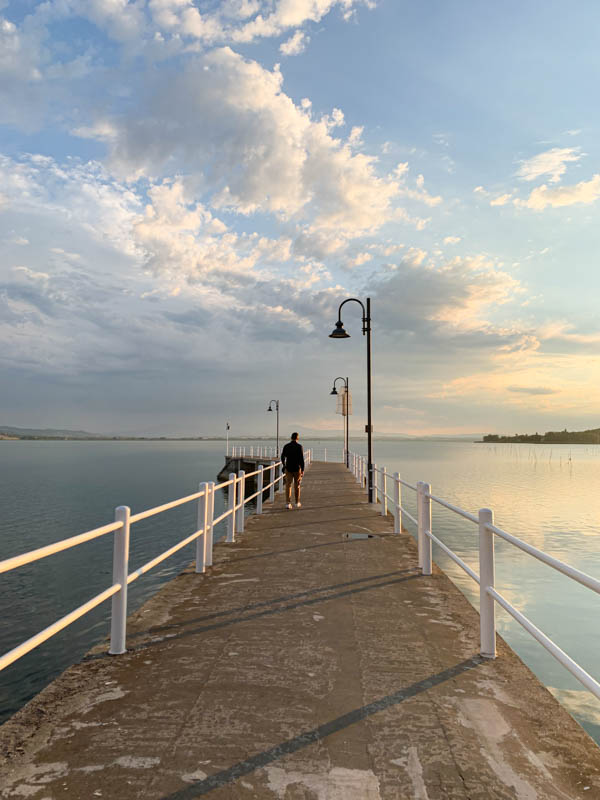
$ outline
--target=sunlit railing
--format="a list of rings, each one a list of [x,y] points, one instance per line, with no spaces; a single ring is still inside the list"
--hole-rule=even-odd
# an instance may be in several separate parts
[[[230,446],[230,454],[231,458],[254,460],[264,458],[271,458],[275,459],[279,457],[276,447],[272,446],[234,444]],[[311,453],[313,461],[316,460],[341,462],[345,461],[345,451],[334,448],[322,447],[324,448],[310,448],[310,451],[304,451]]]
[[[474,514],[450,503],[432,493],[430,484],[422,481],[412,484],[402,480],[398,472],[390,474],[385,467],[373,466],[373,501],[381,504],[381,514],[386,516],[389,508],[394,518],[394,533],[399,534],[402,529],[402,521],[405,516],[417,526],[418,565],[422,570],[423,575],[432,575],[432,543],[436,544],[480,586],[480,652],[483,657],[496,658],[496,636],[495,607],[496,602],[505,610],[588,690],[600,700],[600,684],[505,598],[495,588],[495,565],[494,536],[498,536],[507,542],[573,580],[600,594],[600,581],[549,555],[493,524],[493,510],[483,508]],[[432,501],[477,525],[479,533],[479,575],[432,532]],[[349,462],[351,470],[359,484],[366,489],[368,485],[368,465],[365,456],[351,452]],[[417,508],[417,518],[413,517],[402,504],[402,486],[416,492]]]
[[[243,532],[245,523],[245,506],[256,499],[256,514],[262,514],[265,495],[268,491],[268,502],[274,502],[275,492],[283,490],[283,469],[280,461],[274,459],[251,472],[230,473],[228,480],[217,485],[213,482],[200,483],[199,491],[165,504],[132,515],[129,506],[116,507],[114,522],[0,562],[0,573],[7,572],[56,554],[97,538],[114,532],[112,585],[55,622],[0,657],[0,671],[16,661],[107,600],[112,597],[110,643],[109,654],[124,654],[126,646],[127,588],[133,582],[181,549],[195,542],[195,571],[202,574],[213,562],[214,527],[223,520],[227,520],[226,542],[234,542],[236,532]],[[129,549],[131,525],[196,500],[198,505],[196,530],[176,544],[132,572],[129,572]],[[228,506],[226,511],[215,518],[214,514],[216,493],[228,489]],[[256,478],[256,492],[246,495],[247,478]],[[305,454],[306,468],[311,464],[312,455],[309,449]]]

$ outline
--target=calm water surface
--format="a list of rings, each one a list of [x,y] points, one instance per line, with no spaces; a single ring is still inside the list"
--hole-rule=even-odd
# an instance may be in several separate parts
[[[4,442],[0,442],[0,560],[110,522],[116,505],[130,505],[133,513],[195,491],[200,481],[214,480],[223,463],[224,442]],[[410,482],[428,481],[434,493],[472,512],[487,506],[494,510],[496,524],[541,549],[594,576],[600,578],[600,448],[591,446],[491,445],[460,442],[422,441],[386,442],[375,442],[376,461]],[[5,652],[112,583],[112,538],[107,536],[2,576],[0,586],[0,652]],[[596,678],[600,678],[600,645],[598,626],[600,597],[496,538],[497,586],[501,593]],[[6,718],[107,633],[110,603],[106,603],[0,674],[0,719]],[[600,705],[502,610],[497,611],[498,629],[505,639],[596,740],[600,742]],[[195,529],[195,503],[133,526],[130,562],[134,569]],[[477,570],[477,526],[433,504],[433,532]],[[193,547],[186,548],[130,586],[130,609],[136,608],[193,559]],[[478,604],[478,586],[434,545],[434,558],[474,604]],[[416,516],[414,493],[404,488],[403,503]],[[327,446],[330,454],[340,451],[340,444],[304,442],[305,446]]]

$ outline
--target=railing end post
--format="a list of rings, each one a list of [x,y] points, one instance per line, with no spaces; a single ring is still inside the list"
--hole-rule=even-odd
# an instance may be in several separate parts
[[[121,527],[115,531],[113,549],[113,584],[119,583],[121,587],[117,593],[112,596],[110,644],[108,653],[112,655],[119,655],[126,652],[127,589],[130,530],[130,520],[131,512],[129,506],[120,506],[115,509],[115,522],[122,522]]]
[[[494,588],[495,581],[494,533],[488,529],[487,525],[493,524],[493,511],[487,508],[481,508],[478,515],[479,523],[479,563],[480,585],[480,655],[485,658],[494,659],[496,654],[495,600],[489,593],[488,588]]]

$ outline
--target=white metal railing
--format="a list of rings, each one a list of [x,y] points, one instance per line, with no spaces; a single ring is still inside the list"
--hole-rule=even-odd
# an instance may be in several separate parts
[[[263,458],[269,458],[278,459],[279,455],[276,447],[272,446],[236,445],[231,445],[231,458],[257,460]],[[311,455],[313,460],[318,460],[340,462],[345,462],[345,451],[334,448],[325,448],[312,448],[305,450],[305,458],[307,453]]]
[[[600,700],[600,684],[505,598],[495,589],[495,564],[494,535],[498,537],[600,595],[600,581],[546,553],[498,527],[494,523],[492,510],[483,508],[475,515],[433,494],[428,483],[421,481],[411,484],[401,479],[398,471],[392,475],[385,468],[373,464],[373,502],[380,502],[382,515],[388,514],[388,503],[394,518],[394,533],[401,533],[403,516],[411,520],[417,527],[418,565],[424,575],[432,575],[432,543],[436,544],[480,586],[480,655],[489,658],[496,658],[496,633],[495,608],[496,602],[504,609],[584,686]],[[479,540],[479,575],[432,532],[432,501],[478,526]],[[367,461],[364,456],[350,452],[350,469],[361,487],[366,488],[368,484]],[[402,485],[416,492],[417,508],[417,518],[413,517],[402,505],[401,490]],[[387,490],[391,482],[392,494]]]
[[[0,573],[10,571],[108,534],[114,532],[112,585],[44,629],[12,649],[0,657],[0,671],[31,651],[108,599],[112,597],[110,642],[109,653],[115,655],[125,653],[126,647],[127,589],[130,584],[169,557],[195,541],[195,571],[202,574],[213,562],[214,528],[220,521],[227,520],[226,542],[234,542],[236,533],[244,530],[246,504],[256,499],[256,514],[262,514],[265,493],[268,492],[269,503],[274,501],[276,491],[283,491],[283,471],[281,461],[271,460],[249,473],[230,473],[228,480],[217,485],[213,482],[200,483],[199,491],[165,504],[132,515],[129,506],[116,507],[114,522],[52,544],[0,561]],[[196,530],[170,548],[133,571],[129,572],[130,525],[193,501],[198,501]],[[228,488],[228,509],[215,518],[215,494]],[[246,478],[256,477],[257,491],[246,496]],[[305,468],[312,462],[312,454],[309,449],[305,454]],[[266,452],[257,457],[270,458]]]

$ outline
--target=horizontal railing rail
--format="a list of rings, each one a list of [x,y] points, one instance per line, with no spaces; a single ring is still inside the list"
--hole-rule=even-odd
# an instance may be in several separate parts
[[[226,455],[232,458],[254,460],[254,461],[266,458],[278,460],[279,454],[276,447],[270,446],[231,445],[230,450]],[[316,460],[340,462],[345,462],[346,458],[344,449],[330,448],[311,448],[312,460]]]
[[[7,572],[109,534],[113,532],[113,584],[30,638],[0,656],[0,671],[16,661],[107,600],[112,597],[109,653],[116,655],[126,652],[127,589],[129,585],[186,546],[196,542],[195,561],[195,573],[203,573],[213,562],[214,529],[220,522],[227,520],[226,542],[234,542],[236,533],[243,531],[247,504],[256,500],[256,514],[262,514],[265,495],[271,503],[275,501],[275,493],[283,490],[283,470],[281,462],[264,451],[258,457],[266,460],[251,472],[230,473],[228,480],[219,483],[209,482],[200,483],[199,491],[132,515],[128,506],[121,506],[116,509],[114,522],[31,551],[0,561],[0,573]],[[157,556],[130,572],[129,567],[129,542],[131,525],[194,501],[198,502],[196,530]],[[215,494],[226,489],[228,494],[228,506],[224,512],[215,517]],[[256,491],[247,495],[246,480],[250,478],[256,479]],[[309,466],[312,460],[312,452],[308,449],[305,453],[305,467]]]
[[[418,564],[424,575],[432,575],[432,544],[434,543],[480,586],[480,652],[483,657],[496,658],[496,634],[495,603],[499,605],[535,639],[587,689],[600,700],[600,684],[533,623],[495,589],[495,564],[494,535],[505,541],[569,578],[600,595],[600,581],[546,553],[493,524],[493,511],[482,507],[476,515],[432,493],[430,485],[421,481],[411,484],[400,478],[399,473],[389,474],[386,468],[374,464],[372,468],[373,474],[373,503],[381,502],[381,514],[387,514],[389,502],[394,519],[394,532],[401,533],[401,519],[407,516],[417,527],[417,542]],[[479,530],[479,574],[472,568],[438,537],[432,533],[432,502],[477,525]],[[351,469],[356,479],[363,488],[368,486],[367,462],[364,456],[351,452],[349,461]],[[403,486],[416,492],[417,518],[413,517],[401,504],[401,490]],[[392,480],[393,492],[389,493],[387,483]]]

